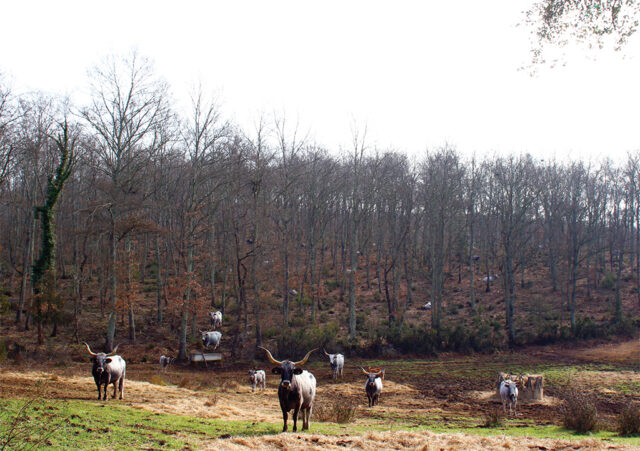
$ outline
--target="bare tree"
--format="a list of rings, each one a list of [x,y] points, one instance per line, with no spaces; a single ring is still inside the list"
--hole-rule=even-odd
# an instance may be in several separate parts
[[[168,85],[155,76],[150,61],[134,52],[125,58],[109,57],[91,71],[91,103],[81,110],[81,115],[95,132],[97,161],[99,169],[110,182],[104,189],[108,200],[103,206],[108,213],[110,228],[108,232],[110,241],[110,315],[106,337],[108,350],[112,350],[116,327],[116,302],[118,255],[118,243],[129,231],[121,227],[126,215],[136,209],[135,203],[130,203],[132,199],[140,200],[139,183],[151,158],[162,148],[167,135],[161,132],[166,127],[171,117],[168,101]]]
[[[500,231],[500,242],[502,249],[503,282],[505,291],[506,328],[510,345],[515,345],[515,277],[517,270],[517,263],[515,258],[519,249],[526,245],[531,238],[531,234],[527,233],[531,222],[535,198],[533,181],[534,173],[534,164],[532,158],[528,155],[517,157],[498,158],[492,164],[492,174],[497,189],[495,199]]]

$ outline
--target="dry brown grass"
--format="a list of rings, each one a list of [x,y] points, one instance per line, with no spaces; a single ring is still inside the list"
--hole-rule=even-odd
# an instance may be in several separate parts
[[[606,362],[628,364],[635,361],[640,368],[640,341],[636,339],[624,343],[604,344],[588,349],[582,349],[569,352],[571,355],[582,360],[598,363]]]
[[[152,384],[162,386],[167,386],[167,382],[164,377],[163,377],[159,375],[152,375],[149,381]]]
[[[249,449],[272,450],[331,450],[356,449],[366,451],[375,451],[384,449],[405,450],[442,450],[461,449],[465,451],[539,449],[573,449],[592,450],[615,449],[634,449],[623,445],[602,442],[594,439],[570,441],[521,437],[481,437],[464,434],[436,434],[426,431],[411,432],[400,431],[396,432],[379,432],[360,435],[349,435],[331,436],[319,434],[298,434],[284,433],[276,435],[249,438],[241,437],[226,439],[217,439],[205,444],[205,450],[244,450]]]
[[[357,410],[357,405],[354,401],[347,399],[340,398],[332,402],[325,404],[321,403],[317,403],[314,405],[312,419],[322,422],[332,422],[342,424],[355,422]]]

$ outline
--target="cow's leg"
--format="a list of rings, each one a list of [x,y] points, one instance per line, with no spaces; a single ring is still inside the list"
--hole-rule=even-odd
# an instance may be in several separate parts
[[[371,407],[372,407],[372,397],[368,395],[368,406]]]
[[[119,387],[120,395],[119,399],[121,400],[123,399],[124,387],[124,377],[121,377],[119,383]]]
[[[106,382],[104,383],[103,394],[103,400],[107,400],[107,396],[108,384],[110,383]]]
[[[303,431],[308,429],[309,409],[310,408],[304,408],[302,411],[302,416],[303,424],[302,429]]]
[[[294,409],[293,416],[293,420],[294,424],[293,428],[293,432],[297,432],[297,421],[300,408],[300,406],[296,406]]]
[[[288,428],[288,423],[287,425],[288,419],[288,412],[283,410],[283,420],[284,424],[282,433],[283,432],[287,432]]]
[[[101,385],[99,381],[97,382],[96,383],[98,391],[98,400],[102,399],[101,398]]]

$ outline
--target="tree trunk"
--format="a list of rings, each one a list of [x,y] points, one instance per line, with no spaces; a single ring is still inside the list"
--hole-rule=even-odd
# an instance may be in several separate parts
[[[156,318],[158,325],[162,324],[163,320],[162,295],[162,268],[160,254],[160,242],[159,233],[155,233],[155,242],[156,264],[156,293],[157,309]]]

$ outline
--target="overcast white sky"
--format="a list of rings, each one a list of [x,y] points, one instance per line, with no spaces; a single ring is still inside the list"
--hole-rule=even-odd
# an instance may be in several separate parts
[[[602,155],[623,159],[628,151],[640,150],[640,42],[636,36],[623,53],[599,51],[588,58],[580,52],[570,55],[566,67],[541,70],[535,78],[517,69],[529,61],[528,31],[516,26],[532,1],[512,0],[480,2],[476,0],[441,1],[194,1],[101,0],[49,1],[21,0],[3,3],[0,27],[0,70],[12,77],[15,91],[37,90],[74,96],[87,88],[87,70],[107,54],[127,54],[134,48],[155,61],[157,72],[169,81],[177,99],[184,99],[189,87],[201,80],[204,85],[220,92],[225,114],[247,128],[260,113],[286,112],[287,117],[298,117],[317,142],[333,149],[349,146],[351,123],[367,124],[369,145],[382,149],[391,148],[416,155],[447,142],[466,154],[504,153],[528,151],[541,158],[597,158]]]

